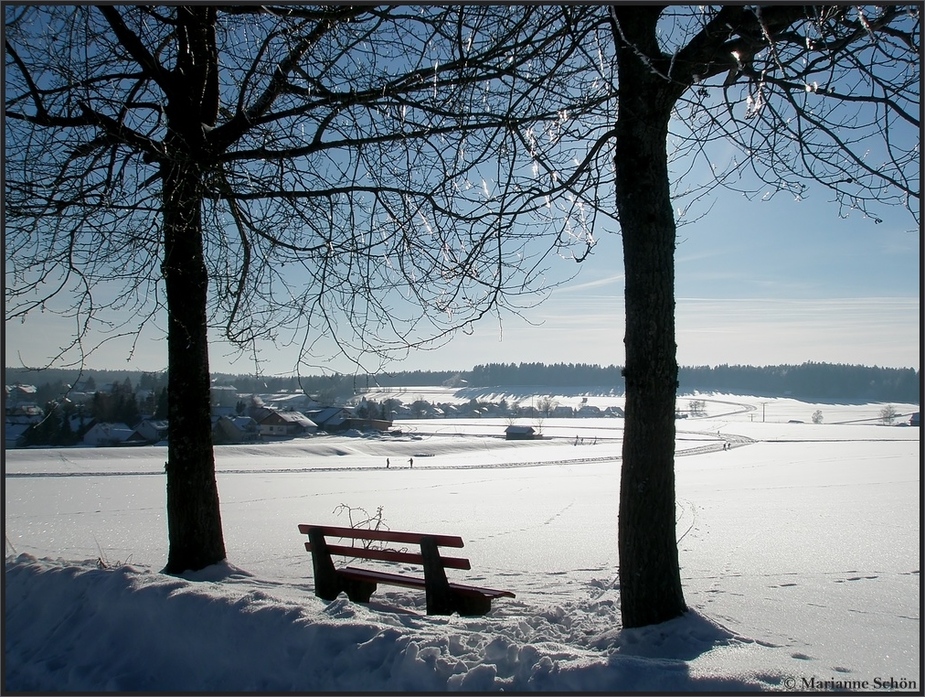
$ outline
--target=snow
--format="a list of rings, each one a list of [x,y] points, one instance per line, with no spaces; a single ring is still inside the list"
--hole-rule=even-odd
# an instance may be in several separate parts
[[[708,416],[677,421],[677,531],[687,615],[655,627],[621,629],[616,541],[621,419],[545,419],[542,442],[505,442],[505,419],[402,421],[405,436],[373,438],[317,436],[279,443],[215,448],[228,563],[178,577],[159,573],[166,559],[164,447],[9,450],[6,455],[5,691],[253,691],[277,693],[295,691],[718,691],[922,688],[920,609],[920,429],[875,424],[881,405],[834,405],[727,395],[702,395]],[[341,504],[373,513],[381,506],[384,522],[393,529],[461,535],[473,570],[447,572],[451,579],[514,591],[518,597],[497,599],[486,617],[425,616],[423,592],[381,585],[368,605],[314,597],[310,557],[296,528],[299,522],[347,524]],[[588,397],[602,408],[621,399]],[[894,405],[901,414],[919,410],[917,405]],[[823,424],[810,423],[816,408],[824,414]]]

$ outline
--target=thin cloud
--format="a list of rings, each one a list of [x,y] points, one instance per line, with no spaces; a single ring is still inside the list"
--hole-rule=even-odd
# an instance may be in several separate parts
[[[555,290],[555,294],[560,294],[578,292],[594,288],[598,288],[616,284],[623,284],[625,278],[625,274],[619,274],[562,287]]]

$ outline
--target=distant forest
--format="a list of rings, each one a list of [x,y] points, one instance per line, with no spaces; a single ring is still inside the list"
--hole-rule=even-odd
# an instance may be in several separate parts
[[[761,396],[785,396],[811,401],[890,401],[918,404],[920,399],[920,383],[919,372],[910,368],[900,369],[809,362],[798,365],[784,365],[760,367],[733,365],[679,367],[679,394],[695,392],[720,392]],[[620,394],[624,391],[621,367],[580,364],[562,364],[520,363],[479,365],[463,376],[471,387],[507,386],[535,386],[591,388]]]
[[[589,364],[498,363],[475,366],[471,371],[404,371],[371,375],[344,375],[289,377],[275,377],[217,374],[213,376],[215,386],[232,385],[240,392],[261,393],[299,390],[331,402],[366,389],[444,385],[449,387],[497,388],[514,392],[530,391],[541,392],[565,388],[582,393],[623,394],[621,367]],[[808,362],[803,364],[758,367],[735,365],[680,367],[679,372],[679,394],[719,392],[773,397],[786,396],[807,401],[869,401],[920,404],[920,372],[909,368],[888,368]],[[60,387],[74,382],[79,377],[76,370],[46,370],[41,372],[7,368],[5,384],[56,385]],[[82,378],[93,377],[97,386],[129,380],[136,385],[146,382],[166,383],[163,375],[128,371],[106,371],[86,370]]]

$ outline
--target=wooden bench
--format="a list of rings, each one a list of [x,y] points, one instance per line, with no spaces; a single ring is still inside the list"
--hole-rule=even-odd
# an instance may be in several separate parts
[[[449,615],[455,611],[464,616],[484,615],[490,610],[492,598],[516,596],[512,592],[448,582],[445,568],[469,570],[471,566],[468,559],[441,555],[438,547],[462,548],[464,544],[459,536],[438,535],[318,525],[299,524],[299,531],[310,538],[305,544],[306,551],[311,551],[315,584],[315,595],[326,600],[333,600],[342,592],[346,592],[351,601],[366,603],[379,584],[392,585],[425,589],[427,615]],[[348,566],[335,569],[331,555],[418,565],[423,566],[424,578]],[[383,549],[366,546],[347,546],[327,543],[326,537],[348,538],[352,540],[402,543],[419,546],[419,553],[401,550]]]

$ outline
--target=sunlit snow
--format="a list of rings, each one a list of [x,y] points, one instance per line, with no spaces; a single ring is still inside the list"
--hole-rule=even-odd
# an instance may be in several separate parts
[[[159,573],[166,560],[164,447],[7,450],[6,455],[5,689],[41,691],[555,691],[880,689],[884,685],[920,691],[920,429],[878,424],[879,405],[810,404],[789,400],[702,394],[708,416],[677,420],[677,521],[682,579],[689,612],[679,619],[646,629],[620,629],[617,538],[621,418],[520,420],[543,430],[541,442],[504,442],[505,420],[402,420],[402,437],[317,436],[280,443],[215,448],[228,563],[180,578]],[[340,505],[381,512],[391,529],[462,535],[472,571],[449,571],[451,579],[510,590],[518,597],[498,599],[484,618],[427,617],[421,591],[381,586],[368,605],[314,597],[310,557],[297,530],[298,522],[347,524]],[[622,405],[622,397],[589,397],[590,405]],[[919,406],[894,404],[902,422]],[[579,396],[558,396],[559,404],[579,403]],[[822,410],[823,424],[810,422],[815,410]]]

